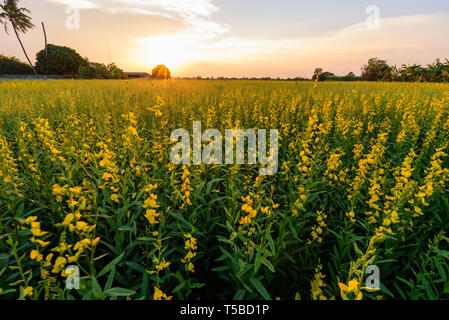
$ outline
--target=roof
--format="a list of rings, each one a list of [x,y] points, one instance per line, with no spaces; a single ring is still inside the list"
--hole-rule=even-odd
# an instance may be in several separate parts
[[[138,75],[143,76],[152,76],[149,73],[145,72],[125,72],[125,74],[129,75],[140,76]]]

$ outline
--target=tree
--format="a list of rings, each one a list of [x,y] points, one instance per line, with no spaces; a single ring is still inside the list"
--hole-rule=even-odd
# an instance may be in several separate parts
[[[0,54],[0,74],[24,75],[28,75],[33,73],[33,69],[27,64],[14,57],[7,57]]]
[[[428,71],[420,65],[415,64],[413,65],[403,65],[401,70],[402,76],[407,82],[419,82],[428,81],[429,79],[427,75]]]
[[[0,23],[4,23],[5,33],[9,34],[8,30],[7,23],[10,22],[23,51],[28,62],[36,75],[37,75],[37,72],[30,60],[22,42],[19,35],[21,33],[25,33],[34,27],[34,25],[31,21],[31,17],[28,15],[30,12],[27,8],[18,8],[18,0],[4,0],[4,4],[0,4]]]
[[[312,80],[324,81],[328,78],[330,77],[334,77],[336,75],[330,72],[323,72],[323,69],[321,68],[316,68],[313,75]]]
[[[107,67],[110,79],[126,79],[127,77],[127,76],[122,69],[121,69],[114,63],[110,63],[112,64],[108,64]]]
[[[436,60],[433,64],[429,64],[427,69],[427,73],[429,78],[429,81],[436,82],[448,82],[449,80],[449,61],[447,58],[443,64],[440,60],[441,59],[436,59]]]
[[[327,72],[324,72],[320,75],[319,80],[320,81],[326,81],[326,79],[333,77],[335,77],[335,74],[330,72],[329,72],[325,71]]]
[[[171,74],[169,69],[164,65],[157,65],[152,71],[152,78],[159,79],[169,79],[171,78]]]
[[[126,79],[127,75],[123,71],[123,70],[119,68],[113,63],[107,65],[96,63],[90,63],[86,66],[80,66],[78,73],[81,78],[86,79]]]
[[[38,72],[43,74],[60,75],[73,76],[77,74],[80,66],[87,66],[89,65],[88,61],[80,56],[74,49],[68,47],[49,44],[47,47],[48,57],[45,49],[44,49],[37,53],[36,60],[36,68]]]
[[[373,58],[369,59],[368,64],[363,66],[362,71],[362,79],[365,81],[376,81],[383,80],[386,76],[387,78],[389,71],[390,73],[390,68],[386,60],[382,60],[377,58]]]
[[[323,73],[323,69],[321,68],[316,68],[312,77],[312,80],[316,81],[314,80],[319,79],[320,75]]]

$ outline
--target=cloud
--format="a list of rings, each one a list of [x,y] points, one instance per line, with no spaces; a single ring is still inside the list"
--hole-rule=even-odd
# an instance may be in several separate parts
[[[105,10],[112,14],[116,14],[127,13],[143,15],[154,16],[158,16],[163,17],[169,19],[173,19],[175,18],[171,15],[159,12],[147,10],[145,9],[136,8],[124,7],[113,7]]]
[[[227,26],[220,24],[212,20],[212,14],[220,10],[211,0],[185,0],[181,1],[177,0],[113,0],[113,2],[119,3],[124,7],[129,8],[134,10],[139,9],[144,14],[147,9],[151,9],[153,13],[158,12],[164,14],[169,14],[171,18],[175,18],[184,21],[189,32],[194,33],[202,33],[208,36],[213,36],[225,33],[229,30]]]
[[[220,9],[212,3],[212,0],[145,0],[110,0],[107,2],[115,2],[120,3],[124,5],[136,8],[140,7],[157,8],[170,12],[175,12],[181,15],[185,16],[189,16],[210,17],[212,13],[216,12]]]
[[[61,4],[67,6],[74,7],[72,8],[87,9],[96,9],[100,7],[98,4],[93,1],[87,0],[48,0],[48,1]]]
[[[82,9],[98,9],[107,11],[113,14],[123,13],[127,13],[156,16],[160,16],[169,19],[174,19],[183,21],[190,32],[197,32],[207,34],[211,36],[225,33],[229,30],[227,26],[220,24],[212,20],[212,14],[219,11],[219,7],[214,4],[211,0],[46,0],[51,2]]]

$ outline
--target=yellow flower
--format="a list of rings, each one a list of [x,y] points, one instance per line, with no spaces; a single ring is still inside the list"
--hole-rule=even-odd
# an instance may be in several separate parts
[[[76,229],[79,231],[87,231],[88,227],[88,224],[86,222],[82,221],[77,221],[76,224]]]
[[[35,261],[39,262],[43,260],[43,255],[41,254],[36,250],[32,250],[30,254],[30,258],[33,260],[37,260]]]
[[[113,179],[113,175],[107,172],[105,172],[104,174],[103,172],[102,178],[103,180],[108,181],[111,179]]]
[[[69,188],[69,191],[72,193],[76,194],[80,194],[82,190],[82,187],[72,187],[74,188]]]
[[[185,243],[185,249],[188,250],[190,249],[195,250],[197,249],[196,242],[197,244],[197,240],[189,234],[184,234],[185,238],[187,238],[186,242]]]
[[[39,239],[36,239],[36,242],[42,247],[44,247],[50,244],[50,241],[45,241],[45,242]]]
[[[49,233],[47,232],[42,232],[40,228],[40,223],[38,222],[32,222],[31,224],[31,228],[30,230],[34,236],[38,237],[43,236]]]
[[[353,293],[353,299],[356,300],[360,300],[364,297],[359,287],[359,283],[356,279],[352,279],[354,280],[349,281],[348,285],[341,283],[338,284],[340,288],[341,296],[343,300],[347,300],[351,299],[347,296],[351,293]]]
[[[67,226],[73,221],[75,217],[74,214],[71,213],[67,215],[66,216],[64,220],[61,225],[63,226]]]
[[[23,297],[31,296],[33,293],[33,288],[29,286],[25,288],[21,287],[23,291]]]
[[[190,251],[189,251],[185,257],[186,258],[182,260],[187,261],[189,261],[195,257],[196,255],[196,253],[194,253]]]
[[[37,217],[35,216],[31,216],[27,218],[26,221],[27,223],[31,223],[37,220]]]
[[[67,259],[63,257],[59,256],[56,260],[54,264],[54,267],[52,271],[54,273],[58,273],[64,268],[67,261]]]
[[[76,262],[78,260],[78,256],[71,256],[68,258],[68,262],[71,263]]]
[[[161,271],[166,268],[171,264],[170,262],[166,262],[164,257],[161,262],[156,265],[156,270]],[[157,263],[157,260],[156,261]]]
[[[151,225],[156,224],[159,222],[155,219],[161,214],[157,213],[154,209],[147,209],[146,212],[145,217]]]
[[[249,225],[251,222],[251,218],[248,216],[244,216],[246,217],[242,217],[240,221],[240,224],[243,225]]]
[[[67,201],[70,208],[74,208],[78,203],[78,201],[75,201],[72,197],[71,199]]]
[[[98,244],[100,241],[100,237],[95,238],[92,242],[92,246],[94,246],[98,245]]]
[[[65,190],[65,188],[61,187],[61,186],[57,184],[53,186],[52,191],[53,191],[53,195],[59,195],[64,194]]]
[[[118,195],[116,194],[112,194],[111,196],[111,200],[118,203],[119,202]]]
[[[156,300],[171,300],[172,298],[172,296],[168,296],[161,291],[158,287],[154,287],[154,292],[153,299]]]
[[[129,132],[133,135],[138,137],[138,133],[136,129],[137,128],[132,127],[134,126],[129,126],[128,129]]]
[[[253,201],[250,196],[244,197],[243,196],[241,197],[242,201],[246,202],[248,204],[253,204]]]
[[[145,192],[149,193],[150,192],[155,189],[157,189],[157,184],[150,184],[145,190]]]
[[[51,266],[51,261],[54,255],[55,254],[52,253],[48,254],[45,260],[45,262],[44,267],[48,267]]]
[[[146,199],[144,203],[143,208],[159,208],[159,204],[158,206],[156,200],[151,197],[147,199]]]

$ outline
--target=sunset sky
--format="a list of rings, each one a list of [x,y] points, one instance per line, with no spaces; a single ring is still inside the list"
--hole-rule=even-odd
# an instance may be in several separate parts
[[[70,46],[91,61],[107,63],[113,61],[126,71],[150,71],[156,64],[167,64],[175,76],[203,76],[310,77],[317,66],[342,76],[351,71],[360,75],[360,67],[372,56],[387,59],[390,64],[432,63],[436,58],[449,58],[449,1],[445,0],[384,0],[380,1],[368,0],[317,0],[313,1],[299,0],[21,0],[20,4],[30,10],[36,28],[21,37],[33,61],[36,53],[45,46],[40,22],[45,21],[49,43]],[[7,36],[2,28],[0,32],[0,53],[25,60],[14,34]],[[370,15],[366,10],[369,5],[378,6],[380,15],[380,29],[368,28],[365,22]],[[79,7],[79,29],[67,28],[67,20],[73,22],[74,10],[69,7]]]

